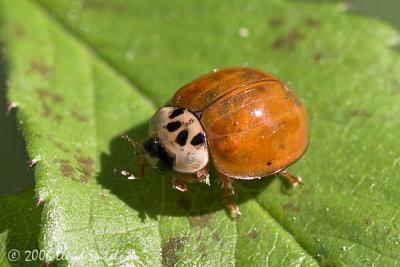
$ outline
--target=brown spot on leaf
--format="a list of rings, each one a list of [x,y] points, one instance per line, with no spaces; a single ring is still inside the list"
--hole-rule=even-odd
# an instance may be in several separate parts
[[[43,111],[42,110],[42,115],[46,117],[53,115],[52,112],[51,105],[55,103],[58,103],[63,101],[62,97],[54,93],[47,90],[40,88],[38,88],[34,91],[38,94],[40,102],[41,102]],[[61,121],[62,117],[59,115],[54,115],[54,117],[57,121]]]
[[[212,235],[212,238],[217,241],[220,241],[221,239],[220,235],[216,232],[215,231]]]
[[[64,152],[67,153],[69,152],[69,149],[65,147],[62,143],[56,140],[53,140],[54,145]]]
[[[307,23],[305,24],[311,28],[318,28],[320,26],[320,22],[316,19],[311,17],[308,17],[305,22]]]
[[[183,196],[179,198],[176,202],[176,206],[186,211],[190,211],[191,207],[191,201],[187,198]]]
[[[19,24],[15,24],[14,27],[14,33],[17,38],[23,38],[26,34],[26,32],[24,28]]]
[[[283,25],[284,21],[284,19],[280,17],[274,17],[276,18],[271,18],[269,21],[269,25],[272,27],[278,27],[282,25]]]
[[[27,72],[28,74],[35,73],[40,75],[44,79],[49,79],[52,73],[52,67],[49,65],[48,65],[42,61],[37,59],[33,60],[32,59],[31,64],[29,69]]]
[[[313,56],[313,60],[315,63],[319,63],[321,60],[323,56],[322,52],[318,51],[320,52],[316,52]]]
[[[79,155],[81,156],[76,156],[76,158],[80,166],[80,170],[82,173],[81,177],[81,181],[86,182],[90,179],[93,173],[94,169],[94,161],[92,158],[83,156]]]
[[[72,178],[74,170],[72,166],[71,166],[69,161],[67,160],[62,159],[60,160],[59,161],[59,167],[61,172],[63,176]]]
[[[162,245],[162,263],[167,266],[174,266],[178,263],[179,259],[178,254],[177,256],[178,251],[182,249],[187,238],[186,237],[178,238],[171,237],[167,242]]]
[[[364,223],[369,226],[373,223],[373,220],[369,217],[365,218],[364,219]]]
[[[247,234],[249,238],[254,239],[256,239],[258,235],[258,233],[256,229],[254,228],[252,228],[250,232],[247,233],[249,234]]]
[[[61,115],[57,114],[55,114],[54,117],[57,122],[60,123],[63,121],[63,117]]]
[[[196,227],[203,228],[207,226],[210,222],[212,218],[212,215],[210,214],[203,214],[205,215],[201,215],[191,216],[189,218],[189,223],[191,227]]]
[[[207,256],[207,245],[203,242],[201,242],[200,245],[199,245],[197,250],[200,255],[204,257],[205,256]]]
[[[77,110],[76,111],[75,109],[71,111],[72,116],[77,120],[81,122],[87,122],[88,120],[88,119],[85,115],[81,113]]]
[[[368,118],[372,116],[372,114],[367,111],[358,109],[356,110],[352,110],[350,113],[350,117],[355,117]]]
[[[285,35],[277,39],[273,42],[272,47],[275,49],[285,49],[285,48],[289,50],[293,49],[297,41],[301,39],[303,37],[302,36],[297,29],[293,29]]]
[[[300,208],[292,203],[287,203],[283,205],[282,204],[282,208],[286,210],[293,211],[291,212],[298,213],[300,210]]]

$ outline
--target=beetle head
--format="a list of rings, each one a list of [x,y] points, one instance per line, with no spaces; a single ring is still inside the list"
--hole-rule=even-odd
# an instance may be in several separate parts
[[[165,173],[173,169],[173,158],[166,150],[158,137],[151,137],[145,141],[142,146],[142,150],[147,161],[153,168],[155,170],[159,173]]]

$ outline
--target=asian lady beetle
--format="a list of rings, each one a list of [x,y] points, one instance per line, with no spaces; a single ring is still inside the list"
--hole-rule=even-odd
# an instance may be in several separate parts
[[[232,183],[235,179],[249,180],[279,174],[287,178],[294,185],[300,184],[300,179],[284,170],[290,165],[300,158],[304,153],[308,143],[306,114],[304,106],[283,83],[270,74],[247,68],[227,68],[207,74],[180,88],[167,106],[159,109],[151,119],[149,130],[149,139],[143,142],[136,142],[128,138],[135,146],[140,145],[142,149],[137,149],[139,172],[136,177],[144,176],[144,164],[149,163],[159,172],[176,171],[172,183],[174,188],[181,191],[187,191],[186,182],[201,182],[209,184],[208,165],[211,157],[224,189],[224,201],[232,215],[236,217],[240,215],[239,207],[230,200],[230,196],[234,193]]]

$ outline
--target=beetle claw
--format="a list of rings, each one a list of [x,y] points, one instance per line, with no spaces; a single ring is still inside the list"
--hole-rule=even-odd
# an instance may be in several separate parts
[[[124,176],[127,177],[128,180],[135,180],[140,178],[136,176],[130,172],[126,170],[120,170],[116,168],[113,169],[114,173],[119,173]]]
[[[177,190],[183,192],[187,192],[188,190],[186,183],[180,179],[176,177],[173,177],[172,183],[172,187]]]
[[[39,207],[40,206],[43,204],[44,200],[42,198],[38,197],[35,199],[35,206]]]
[[[7,105],[7,109],[6,114],[8,116],[10,112],[18,106],[17,103],[13,102],[11,102]]]
[[[204,183],[208,185],[209,187],[210,185],[210,179],[209,179],[210,177],[208,173],[201,172],[197,172],[197,178],[198,178],[200,183]]]
[[[30,169],[34,169],[37,164],[38,163],[40,159],[36,158],[33,159],[28,161],[27,162],[28,171]]]
[[[235,219],[241,216],[241,213],[239,207],[235,204],[232,203],[228,208],[230,213],[231,217]]]

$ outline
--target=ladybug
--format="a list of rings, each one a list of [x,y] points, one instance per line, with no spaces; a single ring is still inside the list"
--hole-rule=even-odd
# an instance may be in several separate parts
[[[224,191],[224,201],[231,215],[235,217],[240,215],[239,207],[230,198],[234,193],[232,182],[236,180],[251,180],[278,174],[284,176],[294,185],[301,183],[301,179],[289,173],[286,168],[300,158],[304,153],[308,144],[306,112],[304,106],[286,85],[270,74],[248,68],[227,68],[206,74],[184,86],[177,91],[168,105],[158,110],[150,120],[149,138],[143,142],[137,142],[125,136],[136,148],[139,170],[136,177],[125,171],[121,172],[133,178],[142,177],[144,173],[144,165],[149,164],[160,173],[174,171],[175,175],[172,181],[173,188],[182,191],[187,191],[186,182],[201,182],[209,185],[208,165],[212,160]]]

